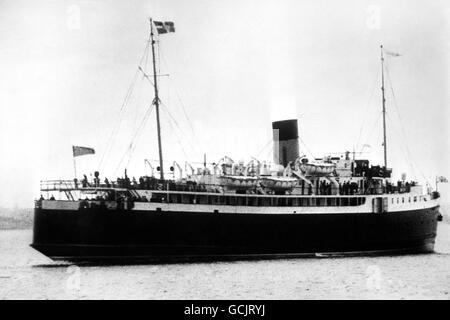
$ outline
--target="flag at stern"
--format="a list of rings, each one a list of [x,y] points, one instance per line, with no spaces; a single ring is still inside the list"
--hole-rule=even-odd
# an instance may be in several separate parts
[[[72,146],[73,150],[73,157],[75,157],[90,154],[95,154],[95,150],[92,148],[77,146]]]

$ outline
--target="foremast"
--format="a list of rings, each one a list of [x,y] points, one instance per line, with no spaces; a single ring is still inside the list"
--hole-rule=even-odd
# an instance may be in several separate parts
[[[156,61],[155,54],[155,45],[154,34],[153,21],[150,17],[150,23],[151,31],[150,35],[151,39],[152,54],[153,68],[153,80],[155,99],[154,97],[153,104],[155,105],[156,113],[157,126],[158,142],[159,155],[160,171],[160,179],[164,181],[163,153],[162,155],[161,129],[160,127],[159,104],[160,100],[159,99],[157,81]]]

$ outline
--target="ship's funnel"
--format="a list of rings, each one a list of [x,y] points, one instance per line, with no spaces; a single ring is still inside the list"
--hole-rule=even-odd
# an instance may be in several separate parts
[[[274,148],[273,150],[274,156],[274,163],[283,165],[285,167],[290,161],[294,162],[299,156],[298,131],[298,125],[296,119],[292,119],[290,120],[277,121],[272,123]]]

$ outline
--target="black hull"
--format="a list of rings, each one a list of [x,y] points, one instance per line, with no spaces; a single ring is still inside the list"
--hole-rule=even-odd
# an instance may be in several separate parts
[[[244,259],[316,256],[320,254],[381,254],[424,253],[433,252],[439,212],[437,208],[401,212],[346,214],[236,214],[212,213],[118,211],[96,208],[79,211],[66,211],[35,209],[34,233],[32,247],[54,260],[63,260],[77,262],[126,261],[162,261]]]

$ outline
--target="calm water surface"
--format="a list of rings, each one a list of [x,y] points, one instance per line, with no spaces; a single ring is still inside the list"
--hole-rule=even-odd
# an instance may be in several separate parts
[[[438,236],[434,254],[375,257],[318,258],[239,262],[227,262],[122,266],[74,266],[57,264],[29,247],[32,235],[32,230],[0,230],[0,299],[450,299],[450,224],[439,223]]]

